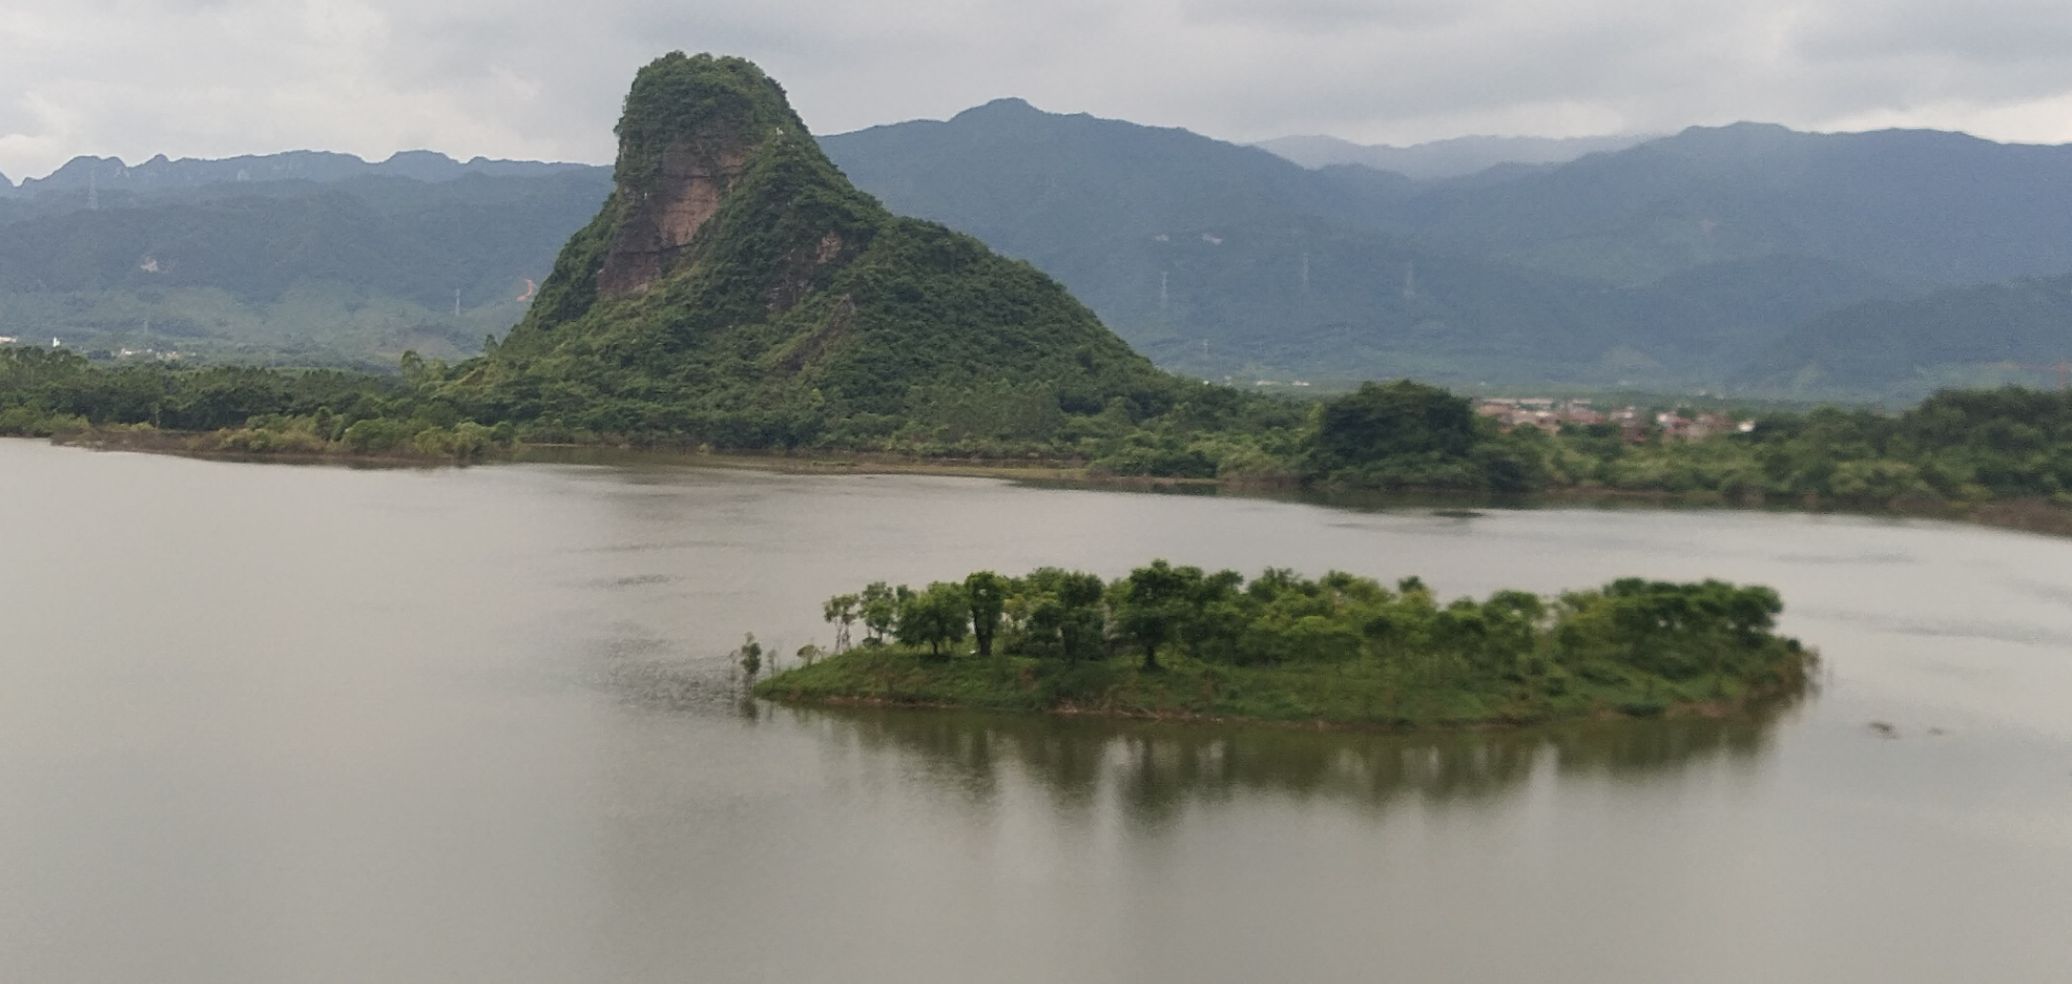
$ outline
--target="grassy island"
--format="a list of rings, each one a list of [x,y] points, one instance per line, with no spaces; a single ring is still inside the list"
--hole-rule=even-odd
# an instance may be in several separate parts
[[[1389,588],[1374,580],[1335,571],[1315,580],[1273,568],[1248,581],[1235,571],[1210,573],[1160,560],[1109,583],[1095,575],[1046,567],[1014,579],[985,571],[918,589],[877,584],[828,600],[823,614],[835,627],[834,651],[802,650],[801,664],[757,683],[755,695],[787,702],[872,703],[1166,718],[1239,719],[1378,728],[1467,727],[1598,716],[1718,713],[1802,692],[1817,657],[1799,642],[1772,632],[1782,602],[1772,589],[1710,581],[1688,584],[1629,579],[1551,599],[1514,590],[1442,604],[1414,577]]]

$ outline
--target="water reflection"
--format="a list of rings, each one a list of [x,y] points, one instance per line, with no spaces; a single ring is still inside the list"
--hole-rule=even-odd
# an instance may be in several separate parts
[[[1380,809],[1410,800],[1427,804],[1493,804],[1525,787],[1536,772],[1610,777],[1626,783],[1717,762],[1752,770],[1769,754],[1772,727],[1792,709],[1779,707],[1748,716],[1578,723],[1532,729],[1399,735],[1238,726],[1157,723],[875,708],[776,708],[770,713],[820,731],[831,744],[915,758],[915,767],[903,770],[984,803],[1017,773],[1047,792],[1061,810],[1083,809],[1111,795],[1139,824],[1160,824],[1194,803],[1217,803],[1270,792],[1300,801],[1331,800]]]

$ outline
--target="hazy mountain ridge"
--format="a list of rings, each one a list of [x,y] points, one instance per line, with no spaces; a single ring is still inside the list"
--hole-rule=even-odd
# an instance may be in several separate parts
[[[1804,237],[1765,239],[1758,248],[1684,252],[1662,260],[1659,238],[1640,234],[1586,252],[1618,275],[1596,276],[1496,250],[1451,216],[1526,182],[1644,150],[1645,146],[1554,168],[1425,184],[1355,166],[1310,170],[1209,138],[1082,116],[1058,116],[1009,100],[941,121],[901,124],[822,139],[834,160],[897,208],[970,230],[1058,275],[1125,338],[1166,365],[1207,374],[1350,376],[1409,373],[1454,382],[1556,380],[1570,384],[1718,385],[1748,359],[1815,315],[1873,298],[1904,296],[1920,288],[1828,254],[1800,250]],[[1723,134],[1687,130],[1683,146],[1641,156],[1765,158],[1762,143],[1788,135],[1782,128],[1747,127]],[[1671,169],[1654,197],[1671,199],[1688,183]],[[1619,195],[1648,183],[1621,181]]]
[[[19,190],[27,194],[56,190],[155,191],[228,183],[291,181],[333,182],[360,177],[399,177],[428,182],[451,181],[470,174],[507,177],[536,177],[571,171],[608,169],[586,164],[489,159],[478,156],[463,162],[440,153],[422,150],[400,151],[379,162],[369,162],[355,155],[322,151],[301,150],[261,155],[246,155],[221,159],[169,158],[161,153],[138,165],[129,165],[116,157],[77,156],[46,177],[24,179]]]
[[[1914,298],[1870,300],[1829,312],[1773,344],[1746,366],[1734,381],[1743,387],[1785,392],[1839,392],[1872,397],[1897,391],[1914,396],[1942,386],[2054,382],[2054,366],[2072,357],[2072,274],[1943,289]]]
[[[1324,135],[1295,135],[1259,141],[1252,144],[1312,170],[1335,165],[1357,165],[1400,174],[1414,179],[1427,180],[1469,176],[1500,165],[1549,165],[1566,163],[1592,153],[1621,150],[1655,138],[1651,135],[1610,135],[1566,138],[1470,135],[1403,146],[1364,144]]]
[[[353,177],[325,183],[307,181],[251,182],[97,194],[101,207],[91,210],[63,195],[11,199],[0,213],[0,335],[60,336],[79,349],[152,349],[226,358],[389,364],[412,344],[447,357],[469,354],[486,334],[503,331],[522,314],[529,280],[543,279],[570,228],[581,225],[609,189],[608,173],[593,169],[523,177],[471,176],[435,184],[401,177]]]
[[[1355,166],[1272,169],[1238,153],[1247,149],[1195,136],[1181,161],[1148,151],[1159,143],[1131,124],[1054,116],[1018,103],[987,121],[992,131],[1011,121],[1024,132],[981,134],[964,119],[874,129],[871,141],[826,138],[831,154],[872,189],[871,175],[916,166],[932,175],[887,194],[901,208],[986,234],[1057,274],[1124,336],[1165,363],[1196,371],[1379,374],[1408,370],[1442,379],[1514,381],[1553,378],[1685,387],[1751,378],[1741,368],[1813,318],[1866,300],[1904,298],[1943,286],[2072,270],[2072,227],[2053,204],[2072,192],[2072,148],[2000,145],[1959,134],[1917,131],[1811,135],[1761,123],[1701,128],[1556,166],[1500,168],[1465,178],[1420,183]],[[996,180],[998,147],[1027,147],[1019,168],[1077,173],[1060,181],[1094,196],[1083,222],[1029,194],[1030,179]],[[1253,189],[1221,218],[1158,203],[1231,198],[1229,188]],[[1122,203],[1097,197],[1123,187],[1156,189]],[[1101,163],[1128,176],[1106,183],[1085,171]],[[1403,288],[1413,265],[1425,271],[1416,294]]]
[[[2072,224],[2063,219],[2062,203],[2072,196],[2072,147],[2003,145],[1955,133],[1892,130],[1853,134],[1810,134],[1766,124],[1738,124],[1726,127],[1693,127],[1680,134],[1486,186],[1438,186],[1413,198],[1404,220],[1436,238],[1545,269],[1619,282],[1639,283],[1705,263],[1783,253],[1824,257],[1893,280],[1957,285],[2072,270]]]
[[[1336,210],[1344,205],[1347,193],[1269,152],[1222,142],[1183,129],[1150,127],[1087,115],[1047,113],[1019,99],[999,99],[963,112],[946,121],[911,121],[819,138],[824,149],[852,180],[897,212],[937,220],[980,237],[998,249],[1042,264],[1088,240],[1185,231],[1215,224]]]

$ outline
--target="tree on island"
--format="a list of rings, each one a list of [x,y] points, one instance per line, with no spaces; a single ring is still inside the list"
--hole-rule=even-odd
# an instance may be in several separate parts
[[[857,594],[842,594],[829,599],[824,605],[823,612],[824,620],[836,626],[836,632],[832,653],[839,654],[847,650],[851,642],[851,626],[856,620],[861,600]]]
[[[928,645],[931,657],[941,658],[943,646],[965,639],[970,626],[970,609],[964,590],[958,583],[936,582],[923,591],[909,593],[902,599],[898,611],[897,640],[906,645]]]
[[[1137,568],[1117,585],[1114,608],[1119,628],[1124,636],[1142,649],[1144,670],[1158,670],[1157,653],[1159,648],[1173,640],[1190,613],[1190,602],[1201,586],[1204,575],[1199,567],[1174,567],[1161,558],[1146,567]]]
[[[860,614],[867,631],[867,640],[875,643],[882,642],[898,619],[899,605],[897,594],[884,581],[868,584],[859,595]]]
[[[968,600],[972,631],[979,657],[990,657],[993,653],[993,642],[1002,621],[1009,581],[992,571],[977,571],[966,577],[964,584],[964,592]]]
[[[1106,614],[1103,602],[1107,586],[1097,575],[1054,568],[1041,568],[1018,580],[1020,593],[1031,600],[1020,646],[1032,655],[1072,662],[1091,661],[1106,656]]]
[[[1438,603],[1424,583],[1407,577],[1393,585],[1339,570],[1313,579],[1279,568],[1251,578],[1156,560],[1108,583],[1094,574],[1044,567],[1016,579],[985,571],[916,589],[875,584],[860,595],[891,603],[894,646],[872,645],[786,673],[758,691],[767,696],[875,697],[893,701],[1027,709],[1071,707],[1122,713],[1261,717],[1386,725],[1524,722],[1609,713],[1647,716],[1795,693],[1804,686],[1814,655],[1771,630],[1780,607],[1776,592],[1764,587],[1628,579],[1550,599],[1517,590]],[[949,659],[966,636],[977,636],[985,661]],[[845,608],[839,595],[826,610]]]

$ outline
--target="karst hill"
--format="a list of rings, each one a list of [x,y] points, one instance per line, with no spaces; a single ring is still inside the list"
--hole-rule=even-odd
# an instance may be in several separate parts
[[[569,240],[524,320],[483,359],[454,374],[453,395],[489,414],[596,432],[669,433],[734,446],[870,441],[917,424],[972,422],[967,408],[984,406],[1007,436],[1036,437],[1073,415],[1154,402],[1173,386],[1047,275],[937,224],[896,216],[852,185],[821,151],[775,81],[744,59],[670,53],[640,70],[624,103],[613,191],[594,220]]]

